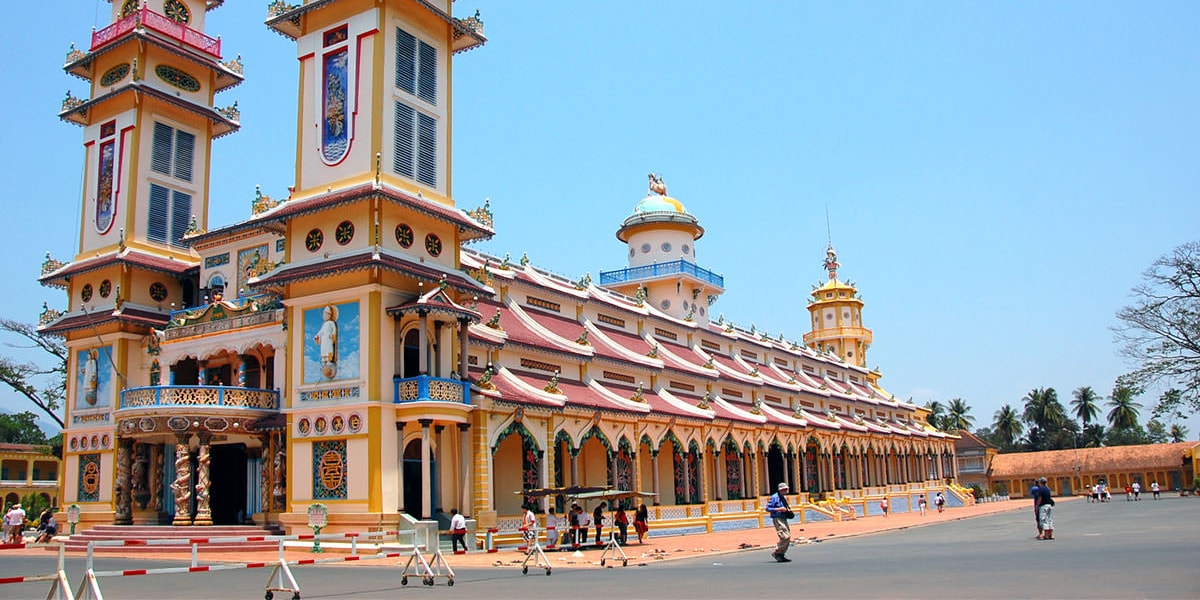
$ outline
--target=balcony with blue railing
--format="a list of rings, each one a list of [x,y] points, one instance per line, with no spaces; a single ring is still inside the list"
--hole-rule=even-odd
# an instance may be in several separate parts
[[[674,275],[678,274],[689,275],[724,290],[724,281],[722,276],[705,269],[685,260],[681,259],[675,261],[661,262],[618,270],[600,272],[600,286],[619,284],[666,275]]]
[[[176,408],[183,407],[197,409],[217,408],[250,411],[278,411],[280,407],[280,390],[218,386],[176,385],[174,386],[157,386],[130,388],[122,391],[118,410],[135,409]]]
[[[414,402],[445,402],[470,405],[469,383],[460,380],[435,377],[423,375],[406,378],[394,377],[394,402],[398,404]]]

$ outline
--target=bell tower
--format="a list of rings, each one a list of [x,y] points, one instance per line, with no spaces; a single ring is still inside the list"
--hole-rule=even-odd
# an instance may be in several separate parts
[[[626,218],[615,235],[628,246],[629,268],[600,272],[600,285],[650,303],[658,310],[678,319],[707,324],[710,315],[709,308],[724,290],[723,277],[697,265],[695,244],[705,233],[695,217],[687,212],[682,203],[667,195],[666,185],[658,174],[649,174],[649,192],[635,207],[632,214]]]
[[[812,319],[812,331],[804,335],[803,340],[806,346],[819,352],[829,352],[854,365],[866,368],[866,354],[872,341],[872,331],[862,325],[862,309],[864,305],[853,283],[838,281],[837,270],[840,266],[835,249],[830,242],[823,265],[828,274],[828,281],[822,285],[815,285],[811,293],[813,299],[807,305]]]

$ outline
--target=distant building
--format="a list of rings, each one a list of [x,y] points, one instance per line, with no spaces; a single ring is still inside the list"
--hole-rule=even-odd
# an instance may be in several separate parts
[[[960,437],[955,442],[955,449],[958,471],[957,483],[965,487],[977,485],[986,491],[990,489],[988,481],[988,473],[993,459],[999,452],[998,448],[979,437],[965,430],[960,430],[955,433]]]
[[[4,507],[20,502],[26,495],[33,493],[41,497],[51,506],[56,505],[59,494],[59,478],[61,462],[57,457],[44,453],[45,446],[25,444],[0,443],[0,495],[4,500]]]
[[[1189,442],[1071,449],[1036,452],[999,454],[994,457],[989,478],[990,486],[993,490],[1006,490],[1011,497],[1024,497],[1038,477],[1046,477],[1050,487],[1056,495],[1068,495],[1081,494],[1096,483],[1106,483],[1114,494],[1133,482],[1139,482],[1143,490],[1149,490],[1150,483],[1157,482],[1163,491],[1173,491],[1191,487],[1196,472],[1197,448],[1200,442]]]

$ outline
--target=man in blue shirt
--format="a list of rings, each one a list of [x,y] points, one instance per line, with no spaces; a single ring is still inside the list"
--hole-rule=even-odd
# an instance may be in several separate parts
[[[792,562],[785,555],[791,543],[789,519],[792,513],[785,497],[789,490],[787,482],[780,482],[777,488],[777,493],[769,497],[765,509],[770,515],[778,537],[778,542],[772,556],[777,562]]]

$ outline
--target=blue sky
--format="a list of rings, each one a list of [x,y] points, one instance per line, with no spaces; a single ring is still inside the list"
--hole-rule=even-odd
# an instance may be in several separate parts
[[[1084,384],[1107,396],[1117,375],[1130,368],[1117,353],[1110,328],[1146,266],[1179,244],[1200,239],[1200,44],[1198,3],[1020,2],[993,3],[711,2],[682,1],[581,3],[461,0],[454,6],[460,17],[481,9],[490,43],[455,58],[453,193],[460,207],[471,209],[490,197],[498,234],[478,247],[497,255],[527,253],[537,265],[573,278],[627,265],[625,250],[613,233],[646,191],[646,173],[656,171],[707,231],[695,246],[701,266],[725,275],[727,292],[711,309],[737,323],[796,339],[808,330],[807,293],[819,280],[828,229],[841,258],[841,275],[857,283],[866,302],[864,321],[876,336],[867,361],[883,370],[886,389],[919,403],[963,397],[980,425],[1036,387],[1055,387],[1063,401]],[[11,292],[0,297],[0,316],[34,322],[43,301],[62,309],[64,294],[35,283],[44,251],[70,259],[77,243],[82,154],[80,129],[55,118],[66,89],[87,98],[87,85],[60,70],[69,42],[86,48],[90,29],[107,25],[107,1],[73,0],[51,14],[37,2],[9,6],[14,24],[0,42],[7,61],[0,83],[8,108],[0,116],[11,141],[0,149],[8,178],[0,229],[7,257],[0,265]],[[239,102],[243,130],[214,143],[211,225],[245,219],[256,186],[279,198],[293,179],[296,82],[295,45],[263,27],[266,1],[231,0],[209,15],[208,33],[221,36],[225,56],[243,55],[247,82],[218,96],[219,106]],[[4,389],[0,409],[23,409]],[[1142,396],[1147,413],[1158,391]]]

